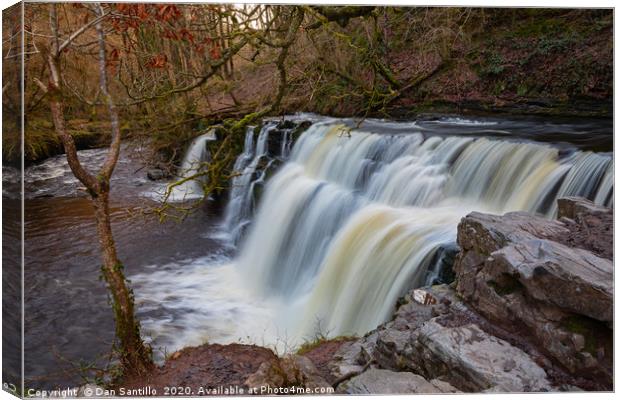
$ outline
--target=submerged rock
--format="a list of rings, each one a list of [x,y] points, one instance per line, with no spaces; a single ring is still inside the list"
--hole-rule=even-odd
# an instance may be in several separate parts
[[[152,168],[147,171],[147,177],[149,180],[156,181],[161,180],[167,177],[167,175],[164,170],[157,168]]]
[[[455,275],[453,269],[454,260],[459,251],[460,250],[456,244],[443,244],[436,251],[429,265],[429,269],[427,274],[426,281],[427,285],[444,284],[451,284],[455,279]]]

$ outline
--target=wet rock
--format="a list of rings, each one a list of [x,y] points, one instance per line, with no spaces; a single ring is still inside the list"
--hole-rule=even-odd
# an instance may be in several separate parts
[[[612,339],[611,325],[613,320],[613,266],[611,261],[597,256],[589,251],[559,243],[562,238],[570,237],[571,229],[565,223],[547,220],[522,213],[509,213],[502,216],[471,213],[459,223],[457,240],[462,249],[453,267],[457,275],[457,293],[478,312],[505,330],[519,330],[526,336],[531,338],[543,352],[551,356],[572,374],[593,379],[607,387],[611,385]],[[566,200],[561,205],[563,218],[588,215],[603,215],[607,212],[598,207]]]
[[[432,379],[439,379],[460,390],[477,392],[494,388],[499,391],[535,391],[550,390],[551,386],[546,377],[546,372],[533,360],[532,356],[507,341],[487,332],[491,326],[487,321],[459,299],[454,290],[449,285],[438,285],[410,291],[401,301],[393,319],[368,334],[357,343],[352,343],[337,359],[341,371],[360,376],[367,374],[364,366],[370,364],[381,369],[415,374],[432,383]],[[364,389],[357,386],[351,389],[344,385],[343,391],[362,393]],[[362,350],[362,340],[366,342],[366,351]],[[374,343],[368,347],[369,338]]]
[[[528,297],[568,312],[582,315],[602,321],[610,322],[613,318],[612,308],[613,300],[613,266],[610,261],[598,257],[589,252],[579,249],[573,249],[558,243],[545,240],[532,240],[506,247],[492,254],[485,263],[484,274],[489,278],[487,282],[497,278],[495,291],[523,290]],[[509,287],[502,286],[501,279],[508,276],[514,280],[507,278]]]
[[[404,370],[419,373],[423,372],[414,353],[416,351],[414,347],[419,335],[419,329],[426,322],[439,315],[448,313],[450,306],[454,307],[458,302],[454,295],[454,291],[446,285],[440,285],[427,288],[413,290],[404,296],[394,316],[393,320],[377,328],[374,334],[376,338],[374,350],[371,359],[383,368],[399,371]],[[416,300],[416,292],[424,292],[426,298],[431,298],[435,301],[425,303]]]
[[[544,370],[548,384],[541,386],[523,384],[522,390],[561,390],[565,388],[578,386],[587,390],[603,390],[608,386],[576,374],[570,375],[565,368],[551,357],[547,349],[540,345],[540,341],[528,334],[527,328],[520,324],[506,325],[489,320],[461,298],[450,285],[437,285],[413,290],[401,298],[392,320],[388,321],[369,333],[357,343],[349,344],[347,358],[340,355],[332,360],[332,367],[337,365],[350,375],[339,381],[341,382],[364,372],[366,367],[413,373],[422,376],[427,380],[440,379],[463,391],[506,391],[506,384],[500,381],[491,381],[484,385],[466,383],[471,381],[470,374],[488,375],[488,370],[509,372],[519,368],[519,364],[503,357],[503,346],[487,347],[487,360],[478,366],[483,369],[479,372],[467,372],[462,365],[446,363],[439,353],[422,344],[422,327],[431,322],[438,324],[446,329],[469,329],[473,326],[484,334],[491,342],[498,341],[520,355],[521,360],[527,360],[527,364],[535,366],[532,371]],[[587,321],[569,319],[563,322],[574,331],[579,331],[584,326],[589,326]],[[577,345],[586,345],[581,336],[572,332],[566,340],[571,340]],[[434,301],[421,302],[416,300],[413,292],[424,292],[425,298],[432,297]],[[537,376],[531,377],[524,376],[525,381],[539,381]],[[369,350],[362,350],[361,340],[365,342],[365,347]],[[477,366],[470,366],[471,371],[476,371]],[[464,347],[459,345],[455,351]],[[500,354],[492,353],[500,350]]]
[[[340,348],[348,343],[357,340],[353,338],[335,338],[337,339],[326,340],[322,342],[310,349],[303,352],[304,354],[297,352],[310,359],[322,376],[327,382],[335,382],[336,378],[330,373],[330,364]]]
[[[434,320],[430,320],[421,328],[416,344],[421,363],[425,363],[426,374],[440,377],[456,387],[469,391],[480,391],[492,389],[496,391],[509,392],[544,391],[550,390],[551,386],[547,378],[546,372],[531,359],[527,354],[503,340],[488,334],[474,324],[470,324],[453,328],[443,326]]]
[[[382,369],[368,369],[363,373],[345,382],[338,386],[337,393],[356,394],[401,394],[424,393],[454,393],[459,391],[447,383],[438,380],[434,380],[430,382],[418,375],[408,372],[398,372]]]
[[[557,221],[553,221],[523,212],[513,212],[500,216],[474,212],[464,217],[459,225],[457,242],[462,250],[457,259],[461,258],[464,254],[472,250],[481,257],[485,257],[511,243],[518,243],[534,239],[553,239],[569,234],[569,229],[563,224]],[[457,279],[461,277],[457,271]]]
[[[162,169],[154,168],[153,169],[149,169],[147,172],[147,177],[149,180],[156,181],[163,179],[166,177],[166,173]]]
[[[453,270],[453,266],[456,256],[460,249],[456,244],[445,244],[440,246],[433,256],[429,265],[429,270],[426,279],[426,283],[431,285],[442,284],[451,284],[455,279],[455,275]]]
[[[332,358],[328,365],[330,371],[330,375],[333,377],[335,382],[339,382],[347,378],[362,372],[374,361],[374,354],[379,328],[366,334],[365,336],[342,345]]]
[[[558,241],[570,247],[576,247],[590,251],[600,257],[613,260],[613,210],[609,208],[596,205],[592,202],[586,199],[575,197],[567,197],[558,200],[558,218],[570,229],[570,235],[559,237]]]
[[[604,216],[613,215],[613,210],[603,206],[596,205],[591,201],[584,198],[576,197],[566,197],[558,199],[558,219],[565,218],[575,220],[580,217],[595,216]]]
[[[320,388],[325,388],[331,386],[322,376],[316,367],[310,359],[306,357],[298,355],[291,355],[282,359],[280,363],[282,369],[286,375],[288,383],[293,385],[311,389]]]

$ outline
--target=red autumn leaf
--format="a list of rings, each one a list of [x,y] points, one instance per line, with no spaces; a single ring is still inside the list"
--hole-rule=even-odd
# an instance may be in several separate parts
[[[141,4],[137,5],[137,17],[143,21],[150,17],[146,9],[146,5],[144,4]]]
[[[168,21],[173,18],[178,18],[181,14],[177,7],[173,5],[157,5],[158,9],[157,18],[164,21]]]
[[[119,57],[119,53],[118,49],[115,48],[110,52],[108,60],[112,62],[117,61],[118,61]]]
[[[167,56],[164,54],[159,54],[152,58],[151,59],[146,65],[152,68],[164,68],[167,62]]]
[[[121,27],[120,20],[115,18],[111,20],[112,24],[113,27],[116,32],[120,32],[123,31],[123,28]]]
[[[184,28],[179,31],[179,32],[183,40],[186,40],[192,43],[194,43],[194,39],[193,35],[186,29]]]
[[[221,52],[220,47],[216,45],[216,46],[211,47],[210,51],[210,55],[212,59],[220,59],[221,57]]]

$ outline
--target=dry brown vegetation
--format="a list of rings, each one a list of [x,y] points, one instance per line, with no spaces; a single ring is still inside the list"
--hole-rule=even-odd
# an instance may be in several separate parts
[[[108,53],[111,90],[121,107],[123,135],[147,136],[164,158],[178,160],[180,149],[203,128],[229,117],[240,117],[272,104],[280,80],[276,65],[279,52],[273,41],[281,40],[296,10],[305,13],[284,62],[288,87],[279,112],[311,111],[325,114],[402,116],[430,110],[507,109],[518,112],[540,111],[555,113],[607,113],[611,94],[613,14],[608,10],[354,7],[248,6],[241,8],[224,5],[129,6],[109,5],[110,14],[104,23],[108,31]],[[69,117],[69,130],[81,148],[100,145],[109,139],[107,126],[96,117],[102,111],[97,89],[97,73],[90,44],[94,39],[94,29],[87,29],[74,44],[66,48],[63,61]],[[40,91],[33,79],[46,80],[43,58],[49,33],[47,5],[27,4],[25,17],[26,69],[26,160],[37,160],[61,151]],[[59,13],[61,33],[66,36],[93,18],[81,4],[62,4]],[[14,132],[15,99],[5,95],[5,123],[13,127],[4,138],[4,159],[14,160],[18,152]],[[10,38],[17,24],[5,21],[4,53],[20,49]],[[15,76],[12,63],[5,63],[5,76]],[[214,68],[211,64],[224,57],[226,61]]]

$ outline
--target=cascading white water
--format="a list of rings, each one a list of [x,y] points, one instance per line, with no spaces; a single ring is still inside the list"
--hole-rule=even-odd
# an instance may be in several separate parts
[[[553,217],[557,196],[575,195],[588,197],[602,204],[611,205],[613,201],[613,164],[611,155],[575,151],[567,156],[554,146],[525,142],[459,137],[424,137],[421,133],[399,134],[376,134],[345,129],[340,125],[318,123],[309,128],[294,145],[290,159],[268,183],[249,234],[238,259],[237,268],[256,292],[263,296],[281,300],[284,309],[279,312],[291,333],[299,338],[311,333],[318,319],[329,334],[363,334],[388,318],[398,297],[408,289],[425,283],[429,261],[440,247],[454,245],[457,225],[463,216],[474,210],[499,213],[521,209]]]
[[[232,182],[230,196],[225,215],[225,227],[231,234],[233,242],[237,242],[243,230],[250,222],[252,210],[254,203],[254,187],[263,182],[265,172],[268,168],[263,168],[260,172],[259,178],[255,180],[255,174],[261,161],[268,153],[268,141],[270,132],[275,128],[275,124],[267,123],[260,131],[256,145],[254,147],[254,127],[247,127],[244,145],[244,151],[237,159],[234,166],[234,171],[237,175],[233,177]]]
[[[596,194],[594,201],[598,204],[603,204],[609,206],[613,205],[614,183],[614,163],[612,159],[608,166],[599,186],[598,192]]]
[[[230,195],[224,218],[224,227],[230,234],[232,243],[237,243],[241,237],[246,227],[250,224],[255,207],[255,189],[264,184],[268,171],[276,159],[283,160],[287,158],[290,150],[291,142],[291,131],[287,129],[277,130],[281,133],[279,154],[269,154],[269,141],[272,134],[276,129],[278,124],[272,121],[265,124],[260,131],[255,145],[254,136],[255,127],[248,127],[246,131],[243,153],[237,159],[234,166],[235,175],[232,180]]]
[[[181,179],[191,177],[198,173],[203,163],[209,159],[209,152],[207,146],[208,141],[216,140],[214,132],[208,132],[194,139],[189,146],[179,169],[178,177]],[[173,186],[167,201],[183,201],[201,197],[203,193],[201,184],[204,180],[200,178],[196,179],[191,179],[184,182],[177,186]]]

